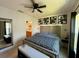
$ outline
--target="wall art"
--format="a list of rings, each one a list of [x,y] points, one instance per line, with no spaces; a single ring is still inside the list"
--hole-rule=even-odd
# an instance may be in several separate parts
[[[58,24],[67,24],[67,15],[61,15],[59,16],[58,17]]]
[[[57,16],[52,16],[54,17],[50,17],[50,24],[54,24],[55,23],[56,25],[57,20]]]

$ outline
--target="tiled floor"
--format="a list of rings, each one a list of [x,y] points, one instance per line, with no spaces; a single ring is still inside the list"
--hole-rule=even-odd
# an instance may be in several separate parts
[[[9,43],[11,44],[7,44],[4,40],[0,40],[0,48],[4,48],[8,46],[11,46],[13,44]]]
[[[1,51],[0,49],[0,58],[17,58],[18,52],[18,48],[17,48],[14,46],[10,46],[10,47],[2,49]]]

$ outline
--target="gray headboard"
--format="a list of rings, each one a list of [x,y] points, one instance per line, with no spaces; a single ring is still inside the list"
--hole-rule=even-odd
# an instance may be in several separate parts
[[[60,38],[61,36],[61,26],[40,26],[40,32],[49,32],[57,34]]]

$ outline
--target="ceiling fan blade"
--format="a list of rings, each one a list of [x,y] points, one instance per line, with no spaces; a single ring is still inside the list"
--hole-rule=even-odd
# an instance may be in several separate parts
[[[24,6],[26,8],[32,8],[34,7]]]
[[[41,10],[37,9],[38,12],[43,13]]]
[[[34,5],[35,4],[34,0],[31,0],[32,4]]]
[[[37,7],[39,8],[45,8],[47,6],[45,5],[41,6]]]
[[[34,12],[34,8],[33,11],[31,12]]]

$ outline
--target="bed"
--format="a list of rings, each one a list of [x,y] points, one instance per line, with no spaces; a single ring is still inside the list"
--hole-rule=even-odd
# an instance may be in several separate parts
[[[60,41],[59,37],[56,37],[58,36],[52,33],[45,33],[47,32],[43,33],[44,32],[40,33],[37,33],[30,38],[26,39],[26,44],[24,45],[27,45],[36,50],[46,55],[51,58],[56,57],[58,58],[59,56],[60,45]],[[23,53],[27,54],[28,56],[27,52],[24,51],[24,52],[23,51],[20,46],[20,49]],[[29,57],[30,57],[30,56],[29,55]],[[41,57],[41,56],[40,55],[40,57]]]

